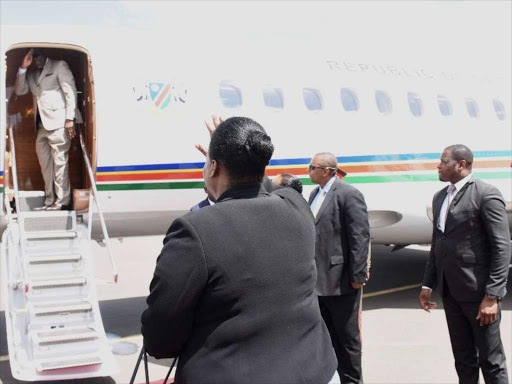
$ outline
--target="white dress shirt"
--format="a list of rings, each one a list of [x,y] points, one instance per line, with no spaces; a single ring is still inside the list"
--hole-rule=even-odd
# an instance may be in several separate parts
[[[315,218],[325,198],[325,197],[336,178],[336,176],[333,176],[326,184],[322,189],[321,185],[318,192],[315,196],[310,206],[312,211]]]

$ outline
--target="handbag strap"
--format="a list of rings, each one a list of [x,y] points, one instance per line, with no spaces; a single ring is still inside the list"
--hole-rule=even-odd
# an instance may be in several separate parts
[[[135,378],[142,360],[144,357],[144,365],[146,384],[150,384],[149,377],[149,370],[148,365],[147,354],[145,346],[143,346],[140,353],[133,372],[131,377],[130,384],[134,384]],[[177,361],[177,358],[174,358],[173,363],[172,363],[168,372],[162,384],[166,384],[169,377]]]

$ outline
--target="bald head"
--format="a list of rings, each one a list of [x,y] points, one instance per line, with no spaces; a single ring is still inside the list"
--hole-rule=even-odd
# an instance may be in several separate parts
[[[337,168],[337,160],[333,153],[326,152],[317,153],[314,157],[315,162],[319,163],[314,165],[320,165],[326,167],[333,168]]]
[[[323,187],[331,178],[335,176],[337,167],[337,160],[333,153],[326,152],[322,152],[315,155],[311,161],[309,169],[310,180],[314,183],[318,184]]]

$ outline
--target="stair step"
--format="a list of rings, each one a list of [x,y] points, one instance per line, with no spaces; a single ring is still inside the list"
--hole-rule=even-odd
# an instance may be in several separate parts
[[[84,301],[60,302],[50,302],[34,304],[30,304],[31,310],[31,314],[36,316],[53,315],[63,313],[67,313],[88,312],[92,310],[92,306],[88,301],[82,300]]]
[[[33,332],[32,337],[34,342],[40,345],[45,345],[66,343],[82,341],[93,340],[98,338],[98,334],[94,328],[90,327],[70,327],[68,328],[56,329]]]
[[[76,262],[80,261],[82,259],[81,254],[65,254],[63,255],[48,255],[32,256],[28,257],[29,264],[34,264],[53,263]]]
[[[102,364],[103,360],[100,355],[96,354],[89,354],[76,357],[63,357],[51,359],[38,360],[36,363],[37,369],[39,371],[44,371],[65,368],[84,366]]]
[[[69,239],[76,238],[78,235],[76,231],[49,231],[45,232],[38,232],[26,233],[26,239],[28,240],[47,239]]]
[[[31,289],[36,289],[55,288],[64,287],[77,286],[86,285],[87,281],[86,277],[80,276],[76,277],[68,277],[48,279],[35,279],[31,281],[29,285]]]

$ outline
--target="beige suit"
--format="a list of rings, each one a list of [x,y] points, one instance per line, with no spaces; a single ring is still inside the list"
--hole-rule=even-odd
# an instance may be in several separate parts
[[[63,205],[69,205],[71,198],[68,165],[68,153],[71,141],[65,132],[64,125],[66,120],[73,120],[77,123],[81,123],[82,119],[77,108],[77,93],[73,75],[65,61],[47,59],[40,76],[37,71],[19,71],[15,85],[15,91],[18,96],[31,92],[33,96],[35,122],[38,112],[41,119],[41,123],[37,132],[36,151],[45,184],[45,205],[56,203]]]

